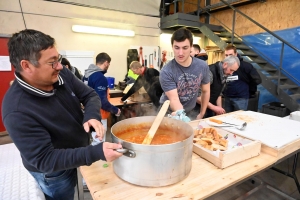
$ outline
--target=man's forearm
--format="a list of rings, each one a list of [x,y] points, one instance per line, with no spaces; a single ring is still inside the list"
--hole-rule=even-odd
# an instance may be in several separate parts
[[[209,104],[210,93],[208,92],[203,92],[201,95],[201,103],[200,114],[204,115],[206,111],[206,110],[210,103]]]

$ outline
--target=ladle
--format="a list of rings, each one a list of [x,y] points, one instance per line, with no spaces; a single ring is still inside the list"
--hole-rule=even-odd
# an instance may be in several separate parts
[[[169,100],[166,100],[162,106],[159,112],[150,128],[147,134],[142,143],[143,144],[145,144],[150,145],[154,136],[156,132],[168,109],[170,102]]]

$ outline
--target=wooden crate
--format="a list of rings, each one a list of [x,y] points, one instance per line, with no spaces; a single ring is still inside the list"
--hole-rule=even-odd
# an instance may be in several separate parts
[[[260,155],[261,147],[261,143],[258,141],[254,141],[237,135],[227,131],[219,128],[214,128],[216,129],[218,133],[224,137],[228,137],[230,144],[227,150],[225,151],[219,151],[219,153],[207,149],[203,147],[198,144],[193,143],[193,151],[200,156],[206,160],[210,162],[219,168],[223,169],[234,164],[251,158]],[[198,123],[195,127],[195,121],[190,124],[194,129],[198,129]],[[231,144],[237,143],[235,142],[241,143],[241,146],[236,146]],[[201,124],[203,128],[204,127],[209,127],[211,126]]]

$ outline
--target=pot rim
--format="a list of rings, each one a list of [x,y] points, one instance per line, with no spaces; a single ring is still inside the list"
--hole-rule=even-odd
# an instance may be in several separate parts
[[[153,122],[155,118],[155,116],[142,116],[140,117],[135,117],[122,120],[116,123],[111,127],[111,131],[110,131],[113,137],[115,137],[121,144],[125,143],[126,144],[133,145],[137,145],[137,147],[144,147],[146,146],[151,148],[160,147],[165,147],[173,145],[171,146],[173,146],[177,144],[182,144],[186,142],[190,139],[191,135],[193,137],[194,134],[193,129],[188,123],[178,120],[166,117],[163,118],[174,122],[179,123],[182,125],[187,125],[187,129],[190,129],[191,134],[185,139],[177,142],[166,144],[153,145],[149,144],[140,144],[127,141],[120,138],[116,136],[113,132],[114,127],[118,126],[121,122],[124,123],[127,121],[131,121],[140,118],[153,118]],[[142,121],[141,123],[143,123]],[[190,130],[186,130],[188,131]]]

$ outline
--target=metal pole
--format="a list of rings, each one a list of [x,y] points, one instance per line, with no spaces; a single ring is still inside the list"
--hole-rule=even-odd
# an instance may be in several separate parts
[[[281,74],[283,59],[284,48],[284,44],[282,41],[282,46],[280,58],[279,73],[278,78],[277,93],[279,96],[280,88],[279,85],[280,87]]]
[[[197,15],[199,19],[200,16],[200,0],[198,0],[197,5]]]
[[[234,9],[233,13],[233,17],[232,28],[231,44],[233,44],[234,40],[234,36],[235,24],[236,12]]]
[[[161,9],[163,10],[161,10],[162,14],[162,17],[165,17],[165,0],[162,1],[163,5]]]
[[[182,0],[182,8],[181,12],[184,13],[184,0]]]
[[[174,2],[174,15],[176,13],[177,7],[177,0],[174,0],[173,4]]]

